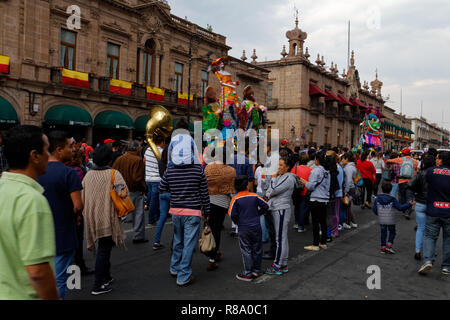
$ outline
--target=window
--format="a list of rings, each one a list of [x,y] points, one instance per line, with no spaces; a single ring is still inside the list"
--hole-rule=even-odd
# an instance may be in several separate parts
[[[208,72],[204,70],[202,70],[201,83],[201,93],[202,97],[205,97],[206,93],[206,90],[208,86]]]
[[[273,96],[273,84],[269,84],[268,87],[268,101],[271,102],[272,102]]]
[[[143,55],[143,78],[142,82],[146,85],[153,86],[155,81],[154,78],[155,70],[155,42],[151,39],[150,39],[146,41],[145,47]]]
[[[107,77],[110,77],[114,79],[118,79],[119,77],[119,60],[120,46],[110,43],[108,43],[107,48]]]
[[[63,29],[61,29],[61,40],[60,61],[60,65],[65,68],[71,70],[75,70],[75,64],[76,42],[76,33],[74,32]]]
[[[183,65],[175,62],[175,68],[174,87],[174,91],[178,92],[182,92],[183,73]]]

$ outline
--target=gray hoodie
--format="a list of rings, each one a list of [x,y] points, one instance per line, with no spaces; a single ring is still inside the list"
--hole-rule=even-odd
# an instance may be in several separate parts
[[[300,187],[301,183],[298,177],[291,173],[287,173],[283,175],[276,178],[271,179],[269,187],[266,193],[267,198],[269,198],[269,210],[280,210],[287,209],[291,208],[292,204],[292,194],[295,187]]]
[[[353,179],[356,175],[357,172],[356,167],[354,162],[349,162],[344,168],[344,194],[348,194],[350,190],[355,188],[355,185]]]
[[[325,170],[323,166],[318,166],[312,170],[310,175],[309,182],[306,184],[306,188],[310,191],[312,191],[310,198],[310,201],[327,202],[329,201],[329,194],[330,184],[331,178],[329,172]]]

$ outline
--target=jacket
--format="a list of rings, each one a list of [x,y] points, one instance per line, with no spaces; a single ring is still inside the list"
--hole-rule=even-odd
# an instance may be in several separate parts
[[[272,178],[268,189],[266,193],[267,198],[269,198],[269,204],[270,210],[279,210],[291,208],[292,202],[292,194],[295,187],[300,187],[301,183],[299,179],[295,174],[290,173],[286,173],[276,178]]]
[[[349,193],[350,190],[355,188],[355,185],[353,179],[356,175],[357,171],[354,162],[349,162],[344,168],[344,195]]]
[[[396,210],[401,211],[405,211],[412,207],[410,203],[406,203],[401,206],[397,200],[397,199],[388,194],[380,194],[376,199],[372,208],[374,213],[378,215],[379,225],[395,225],[396,219]]]
[[[118,158],[114,163],[112,168],[120,172],[126,183],[130,192],[140,192],[144,193],[146,189],[145,176],[145,168],[143,159],[139,156],[127,153]]]
[[[423,171],[421,171],[413,177],[409,183],[408,184],[408,189],[412,192],[414,193],[415,201],[419,203],[424,204],[426,205],[427,201],[428,188],[428,184],[426,180],[426,176],[427,170]]]
[[[338,198],[342,198],[343,196],[343,188],[344,176],[344,172],[341,166],[339,165],[337,165],[338,172],[338,176],[339,190],[338,189],[335,193],[335,197]]]
[[[434,167],[427,170],[426,176],[426,180],[428,184],[427,211],[427,215],[446,219],[450,219],[450,167],[445,167]]]
[[[267,202],[255,193],[251,193],[247,191],[243,191],[234,196],[230,204],[228,212],[233,222],[235,222],[238,226],[239,231],[245,231],[257,229],[261,229],[260,216],[263,214],[269,209]]]
[[[329,172],[325,170],[323,166],[318,166],[312,170],[309,181],[306,185],[306,188],[312,192],[310,197],[310,201],[329,202],[330,196],[329,192],[331,179]]]
[[[373,184],[376,182],[376,170],[372,162],[367,160],[365,161],[358,160],[356,168],[360,170],[361,175],[363,179],[370,179]]]

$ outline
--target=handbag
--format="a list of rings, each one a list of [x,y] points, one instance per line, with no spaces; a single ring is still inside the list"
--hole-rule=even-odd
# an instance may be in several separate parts
[[[350,200],[349,196],[346,195],[343,199],[342,201],[344,205],[345,206],[349,206],[350,204]]]
[[[216,247],[216,243],[210,227],[205,221],[205,224],[200,237],[199,242],[198,240],[199,248],[200,252],[208,256],[209,255],[214,251]]]
[[[112,170],[112,176],[111,180],[112,188],[109,192],[115,208],[118,218],[122,218],[126,216],[135,210],[135,207],[133,203],[128,195],[127,196],[123,198],[118,194],[114,185],[115,179],[115,170]]]
[[[362,177],[360,173],[360,170],[358,169],[356,174],[354,178],[353,177],[353,181],[355,185],[355,186],[359,185],[360,181],[361,181]]]

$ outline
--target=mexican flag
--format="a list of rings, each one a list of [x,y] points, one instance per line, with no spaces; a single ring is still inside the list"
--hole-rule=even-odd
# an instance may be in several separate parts
[[[5,56],[0,55],[0,73],[1,73],[9,74],[9,70],[10,58],[11,57]]]
[[[186,93],[178,93],[178,104],[187,105],[188,105],[188,94]],[[193,99],[193,95],[190,95],[190,105],[192,105]]]

